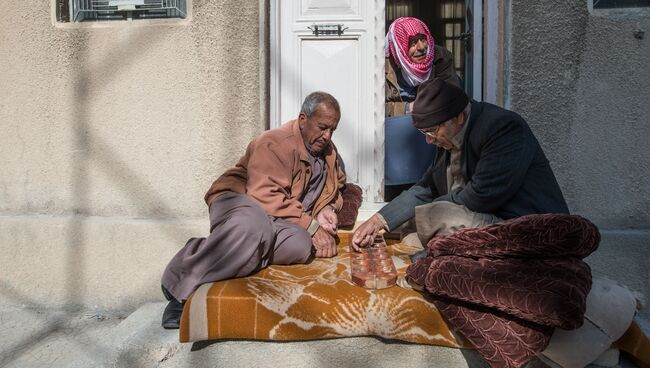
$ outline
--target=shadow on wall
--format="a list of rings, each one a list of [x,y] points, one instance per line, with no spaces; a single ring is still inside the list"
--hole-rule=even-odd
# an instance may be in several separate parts
[[[102,75],[109,70],[115,70],[115,64],[123,68],[135,61],[138,55],[147,52],[146,48],[132,48],[127,44],[120,45],[123,50],[108,50],[105,55],[128,55],[128,58],[105,58],[103,63],[92,69],[87,67],[88,47],[87,37],[80,37],[76,44],[75,57],[76,64],[73,68],[77,77],[74,94],[75,107],[71,124],[74,134],[74,150],[72,187],[75,194],[72,205],[72,214],[88,214],[86,204],[89,198],[87,176],[90,160],[99,160],[103,163],[102,167],[107,168],[114,173],[128,171],[128,166],[115,160],[115,155],[93,156],[93,152],[111,152],[110,146],[90,134],[87,108],[90,92],[89,88],[92,75]],[[71,222],[66,242],[67,282],[66,298],[70,305],[81,306],[85,272],[84,261],[84,242],[87,237],[84,230],[85,223],[84,216]],[[0,356],[12,357],[2,362],[2,366],[8,365],[35,344],[63,328],[70,318],[63,314],[46,324],[44,329],[10,346],[5,346],[0,352]],[[39,309],[47,309],[47,305],[39,304],[1,280],[0,287],[0,295],[18,305],[30,305],[35,312]],[[116,182],[125,192],[136,198],[139,192],[153,192],[152,188],[140,180],[124,183]],[[146,40],[149,47],[160,41],[163,34],[158,32],[153,38],[150,33],[140,32],[133,41],[138,42]],[[96,348],[94,352],[101,356],[101,351],[106,351],[105,347],[100,346],[99,342],[85,340],[83,345],[90,346],[90,342]],[[161,203],[161,211],[171,217],[172,213],[165,204]],[[90,150],[94,146],[103,148],[99,150]],[[119,179],[120,175],[110,175],[111,177]],[[130,178],[137,178],[137,175],[129,175]],[[129,49],[128,54],[122,51]],[[163,232],[167,229],[162,227]]]
[[[140,56],[147,53],[157,44],[163,41],[166,34],[162,28],[160,32],[148,32],[146,27],[133,27],[128,40],[115,48],[104,52],[107,56],[99,66],[89,68],[89,53],[88,30],[77,30],[78,36],[73,56],[74,63],[71,68],[75,72],[76,80],[71,83],[74,87],[74,100],[73,120],[68,123],[73,130],[73,148],[75,153],[72,164],[72,190],[74,194],[71,212],[77,215],[70,224],[65,242],[66,254],[64,255],[67,283],[64,292],[67,303],[72,308],[82,308],[85,285],[88,272],[85,260],[87,244],[93,244],[86,228],[90,191],[89,171],[91,162],[102,163],[96,166],[106,171],[107,177],[113,178],[113,185],[123,191],[136,203],[143,193],[158,199],[157,212],[168,219],[176,218],[170,205],[163,201],[161,195],[124,162],[118,159],[118,152],[107,142],[92,133],[89,110],[90,98],[99,89],[106,88],[109,84],[91,84],[94,76],[109,75],[136,63]],[[0,346],[0,356],[8,358],[0,362],[0,367],[7,366],[19,359],[32,347],[65,327],[72,317],[64,312],[46,323],[44,328],[23,339],[8,346]],[[25,305],[34,311],[34,318],[39,318],[38,310],[47,309],[48,305],[39,303],[0,278],[0,297],[16,305]],[[89,341],[89,336],[78,336],[84,340],[78,343],[99,359],[103,359],[109,350],[98,341]],[[161,225],[159,230],[172,238],[175,230],[168,226]],[[244,66],[234,63],[227,63],[226,68],[243,68]],[[146,45],[135,49],[132,44]],[[236,75],[227,71],[223,72],[227,75]],[[240,43],[234,48],[244,46]]]

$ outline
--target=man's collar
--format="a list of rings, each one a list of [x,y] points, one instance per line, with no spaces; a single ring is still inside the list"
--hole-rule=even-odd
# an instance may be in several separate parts
[[[308,155],[314,158],[321,158],[321,159],[325,157],[324,150],[322,152],[318,153],[315,152],[311,150],[309,146],[305,143],[304,142],[304,146],[306,150]]]
[[[463,144],[465,133],[466,132],[470,117],[471,113],[471,111],[469,115],[468,113],[465,117],[464,115],[464,121],[463,125],[461,129],[451,140],[453,147],[452,149],[459,150],[460,150]]]

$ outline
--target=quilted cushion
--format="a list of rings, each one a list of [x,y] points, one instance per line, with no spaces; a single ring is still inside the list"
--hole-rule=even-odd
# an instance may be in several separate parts
[[[347,183],[342,191],[343,205],[338,215],[338,226],[345,228],[354,226],[358,213],[360,207],[362,203],[362,190],[357,184]]]
[[[431,293],[438,309],[475,347],[492,367],[521,367],[545,348],[555,327],[569,330],[577,328],[583,324],[587,295],[591,287],[591,274],[589,266],[581,260],[598,247],[600,235],[595,225],[580,216],[563,214],[545,214],[524,216],[476,229],[465,229],[449,235],[432,239],[428,244],[428,256],[418,260],[407,269],[407,277],[410,282]]]
[[[202,285],[187,301],[181,320],[180,333],[180,342],[233,338],[263,340],[308,340],[340,337],[369,335],[409,342],[454,347],[469,346],[454,335],[433,304],[418,292],[396,286],[388,289],[370,290],[355,286],[350,279],[350,266],[348,245],[350,234],[341,234],[337,256],[329,259],[317,259],[308,265],[271,266],[249,277],[228,280]],[[410,262],[408,256],[418,250],[402,244],[389,246],[389,252],[392,256],[401,278]]]
[[[464,229],[455,233],[445,236],[432,238],[428,245],[430,256],[453,255],[475,257],[506,258],[557,257],[576,257],[582,259],[596,250],[601,239],[600,233],[595,225],[588,220],[578,215],[552,214],[533,214],[519,217],[479,228]]]

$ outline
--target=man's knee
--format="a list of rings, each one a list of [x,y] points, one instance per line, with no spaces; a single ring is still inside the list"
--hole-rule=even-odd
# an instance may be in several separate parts
[[[248,232],[254,231],[256,227],[260,227],[259,231],[265,231],[272,227],[270,219],[262,207],[245,194],[231,192],[227,192],[214,200],[209,209],[211,225],[211,231],[220,228],[230,229],[234,226],[244,229]]]
[[[465,228],[473,228],[482,227],[500,221],[501,219],[491,214],[480,213],[472,211],[465,206],[446,201],[438,201],[415,208],[415,219],[417,227],[418,236],[424,245],[432,237],[450,234]]]
[[[313,259],[313,250],[311,237],[305,230],[298,226],[294,225],[281,224],[277,235],[273,258],[273,264],[284,264],[307,263]]]
[[[314,255],[314,251],[311,236],[305,231],[301,229],[295,235],[294,243],[292,248],[295,255],[296,259],[294,263],[306,263],[312,260]]]
[[[215,221],[212,230],[217,230],[217,233],[224,232],[235,231],[245,236],[258,236],[264,238],[266,234],[274,232],[274,228],[270,218],[267,215],[264,209],[244,194],[229,192],[216,199],[210,209],[211,219]]]
[[[313,249],[311,236],[303,229],[299,228],[295,232],[290,238],[286,240],[286,246],[289,253],[288,257],[289,263],[307,263],[313,259]]]

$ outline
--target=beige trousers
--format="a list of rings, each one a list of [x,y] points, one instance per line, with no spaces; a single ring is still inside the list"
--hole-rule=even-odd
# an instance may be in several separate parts
[[[439,201],[415,207],[415,218],[399,228],[403,242],[411,246],[423,248],[431,238],[450,234],[465,228],[474,228],[481,227],[501,221],[503,219],[491,214],[473,212],[466,207],[461,205],[446,201]]]

